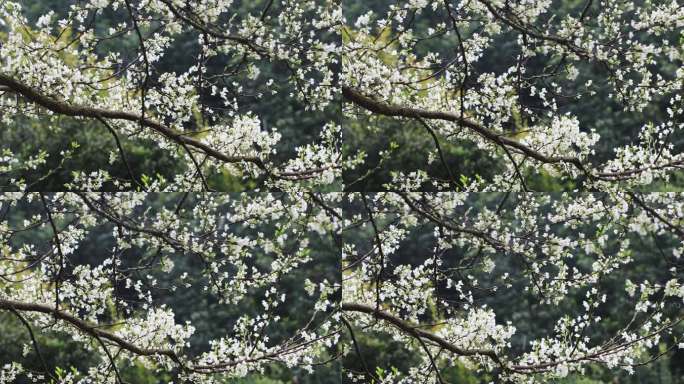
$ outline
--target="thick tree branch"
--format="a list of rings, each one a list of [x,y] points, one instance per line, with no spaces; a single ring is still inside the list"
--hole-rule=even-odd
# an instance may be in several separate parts
[[[107,340],[132,353],[142,356],[167,356],[175,362],[180,364],[180,360],[174,351],[166,349],[147,348],[143,348],[131,343],[112,333],[100,329],[96,326],[90,324],[70,314],[47,305],[0,299],[0,310],[37,312],[52,315],[56,318],[66,322],[77,328],[83,332],[91,336]]]
[[[398,317],[365,304],[353,303],[342,303],[341,307],[343,311],[354,312],[359,312],[375,316],[375,317],[391,324],[406,333],[414,337],[428,340],[451,352],[461,356],[487,356],[503,367],[502,363],[495,351],[487,349],[463,349],[453,344],[439,336],[423,330],[414,325],[409,323]]]
[[[214,149],[202,142],[185,136],[177,131],[158,122],[131,112],[120,111],[69,104],[46,95],[26,84],[4,74],[0,73],[0,86],[5,86],[33,102],[57,114],[76,117],[101,118],[139,122],[143,125],[159,133],[165,137],[181,145],[187,145],[193,147],[218,160],[229,163],[250,162],[265,170],[263,162],[258,157],[240,156],[230,156]]]
[[[574,157],[557,157],[545,155],[519,142],[500,135],[467,118],[462,118],[458,115],[450,112],[436,111],[394,105],[377,101],[363,94],[359,91],[351,87],[343,86],[342,90],[344,98],[357,105],[374,113],[394,117],[404,117],[408,118],[441,120],[453,122],[457,123],[465,127],[478,134],[482,137],[496,144],[513,148],[522,153],[543,163],[570,163],[585,173],[584,167],[579,159]]]

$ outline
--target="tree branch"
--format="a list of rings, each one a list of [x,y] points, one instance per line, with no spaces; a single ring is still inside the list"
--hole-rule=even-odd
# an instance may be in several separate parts
[[[401,106],[384,103],[373,99],[363,94],[356,89],[346,86],[342,86],[343,97],[349,101],[361,107],[374,113],[392,117],[404,117],[408,118],[441,120],[453,122],[457,123],[465,127],[478,134],[482,137],[498,145],[511,147],[528,156],[544,163],[570,163],[585,173],[584,167],[579,159],[574,157],[557,157],[545,155],[519,142],[500,135],[467,118],[461,118],[459,115],[448,112],[428,110]]]
[[[375,316],[377,318],[387,322],[398,328],[411,336],[428,340],[451,352],[461,356],[487,356],[503,367],[502,363],[495,351],[487,349],[463,349],[436,335],[422,330],[416,326],[405,321],[391,314],[364,304],[354,303],[342,303],[341,307],[343,311],[355,312],[359,312]]]
[[[153,356],[157,355],[167,356],[175,362],[181,364],[179,358],[174,351],[166,349],[144,348],[135,345],[112,333],[100,329],[72,315],[47,305],[0,299],[0,309],[5,310],[25,311],[36,312],[53,315],[56,318],[66,322],[77,328],[88,335],[98,338],[105,339],[116,344],[120,347],[133,353],[142,356]]]
[[[72,105],[43,94],[32,87],[0,72],[0,86],[5,86],[20,94],[31,101],[48,109],[57,114],[76,117],[103,118],[140,122],[143,126],[148,127],[167,138],[179,144],[191,146],[218,160],[229,163],[250,162],[262,169],[266,167],[258,157],[240,156],[229,156],[214,149],[202,142],[186,136],[179,132],[158,122],[131,112],[113,110],[76,105]]]

